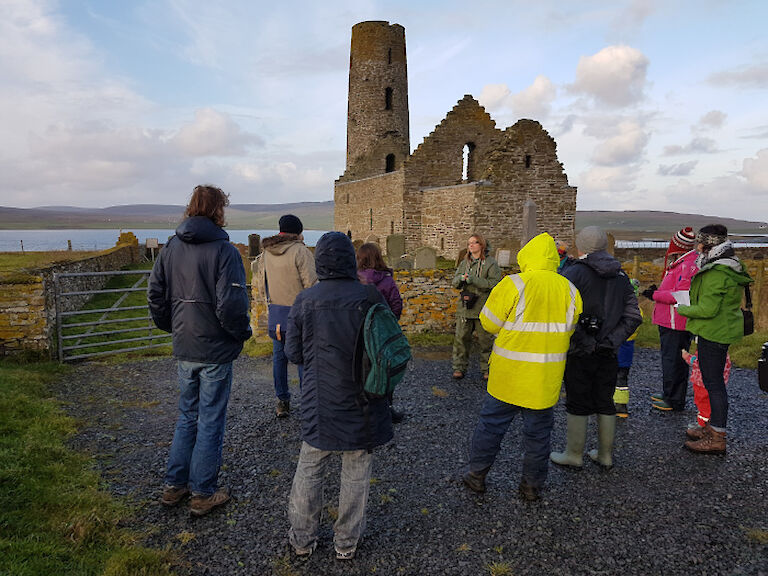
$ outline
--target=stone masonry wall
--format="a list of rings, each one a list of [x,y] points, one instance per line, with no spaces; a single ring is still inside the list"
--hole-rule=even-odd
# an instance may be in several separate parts
[[[5,355],[25,350],[42,351],[48,350],[53,357],[56,350],[55,325],[56,317],[53,273],[88,272],[118,270],[139,260],[139,252],[137,244],[121,245],[90,258],[60,264],[32,272],[17,280],[12,279],[0,284],[0,354]],[[64,278],[61,286],[64,291],[94,290],[101,288],[108,281],[108,277]],[[62,299],[62,309],[67,311],[78,309],[87,299],[86,295]]]
[[[372,234],[381,238],[391,234],[402,233],[403,198],[402,194],[403,184],[403,170],[351,182],[336,182],[334,193],[334,228],[345,233],[351,231],[353,240],[364,240]]]
[[[421,193],[421,234],[417,245],[432,246],[440,255],[455,258],[462,249],[466,248],[468,238],[474,230],[473,219],[475,191],[478,187],[477,182],[446,187],[424,189]]]

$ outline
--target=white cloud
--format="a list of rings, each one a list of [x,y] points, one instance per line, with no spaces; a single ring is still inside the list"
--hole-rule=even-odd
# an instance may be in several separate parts
[[[664,147],[664,155],[670,156],[679,155],[701,153],[714,153],[719,152],[716,141],[710,138],[701,137],[697,137],[692,139],[689,143],[684,146],[676,145],[669,145]]]
[[[710,84],[721,87],[731,86],[760,89],[768,88],[768,62],[764,62],[759,64],[751,66],[747,66],[732,70],[728,70],[715,73],[709,76],[708,81]]]
[[[249,145],[264,145],[263,140],[256,135],[243,132],[230,116],[210,108],[204,108],[195,111],[195,118],[193,122],[182,127],[172,140],[182,153],[191,156],[232,156],[245,154]]]
[[[579,186],[579,195],[590,196],[593,203],[595,195],[609,201],[611,207],[615,208],[615,201],[628,199],[636,188],[636,181],[638,168],[634,166],[596,166],[581,175]],[[581,198],[579,202],[583,206]]]
[[[646,80],[646,74],[649,63],[648,59],[638,50],[625,45],[607,46],[596,54],[588,57],[582,56],[579,61],[576,72],[576,80],[570,88],[573,92],[586,94],[594,98],[596,102],[614,107],[621,107],[631,105],[643,99]]]
[[[694,128],[701,129],[715,128],[715,129],[723,127],[727,114],[719,110],[711,110],[702,116]]]
[[[746,180],[750,185],[763,192],[768,192],[768,148],[757,151],[757,158],[744,158],[743,165],[742,174]]]
[[[548,117],[553,102],[557,94],[556,86],[545,76],[539,75],[530,86],[517,93],[512,93],[506,84],[489,84],[484,86],[478,100],[487,110],[511,109],[518,118],[542,119]]]
[[[618,166],[630,164],[640,160],[644,152],[649,136],[638,123],[630,121],[624,121],[617,128],[617,133],[597,145],[594,149],[591,158],[592,162],[600,166]]]
[[[688,176],[691,174],[698,163],[698,160],[692,160],[690,161],[677,164],[665,165],[659,165],[657,172],[659,175],[666,176]]]

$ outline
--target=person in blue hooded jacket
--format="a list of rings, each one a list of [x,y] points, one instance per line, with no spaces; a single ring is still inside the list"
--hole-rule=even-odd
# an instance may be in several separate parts
[[[228,197],[221,189],[208,185],[195,187],[185,213],[185,218],[159,255],[150,276],[147,295],[151,315],[158,328],[172,333],[173,352],[178,362],[179,398],[179,414],[169,456],[161,503],[167,506],[176,505],[191,493],[190,512],[198,517],[229,501],[229,491],[218,488],[218,473],[220,468],[226,413],[232,380],[232,364],[251,334],[245,272],[241,257],[224,230],[224,208],[229,204]]]
[[[365,516],[372,466],[372,455],[368,448],[381,445],[392,439],[393,431],[387,398],[369,399],[366,418],[361,384],[354,379],[353,359],[357,335],[370,305],[371,292],[359,281],[354,247],[348,237],[340,232],[328,232],[319,239],[315,252],[315,266],[319,282],[298,295],[291,309],[286,333],[285,352],[290,362],[304,365],[303,381],[300,393],[301,449],[290,495],[288,511],[290,524],[289,541],[298,556],[309,556],[316,547],[323,504],[323,488],[326,466],[331,455],[340,452],[342,456],[341,480],[338,517],[334,524],[334,546],[338,560],[352,559],[365,526]],[[375,297],[383,304],[387,304],[379,292],[374,290]]]

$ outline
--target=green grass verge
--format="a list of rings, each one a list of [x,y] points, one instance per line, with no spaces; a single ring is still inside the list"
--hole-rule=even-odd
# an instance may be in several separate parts
[[[53,363],[18,364],[2,360],[0,368],[0,573],[19,576],[37,576],[44,573],[62,576],[98,575],[125,576],[132,574],[158,576],[171,574],[172,557],[169,552],[151,550],[141,546],[138,536],[118,526],[119,521],[130,515],[130,509],[99,489],[100,476],[90,467],[88,458],[69,449],[64,442],[76,431],[74,421],[65,415],[51,395],[50,384],[67,373],[67,368]]]

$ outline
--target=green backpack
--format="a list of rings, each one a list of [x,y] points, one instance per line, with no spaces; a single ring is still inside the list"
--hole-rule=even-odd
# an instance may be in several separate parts
[[[368,285],[369,294],[368,299],[371,304],[360,327],[356,342],[354,363],[356,381],[362,384],[363,391],[370,398],[381,398],[389,396],[404,377],[407,366],[411,358],[411,350],[407,339],[404,335],[396,318],[388,306],[380,302],[380,297],[375,287]]]

